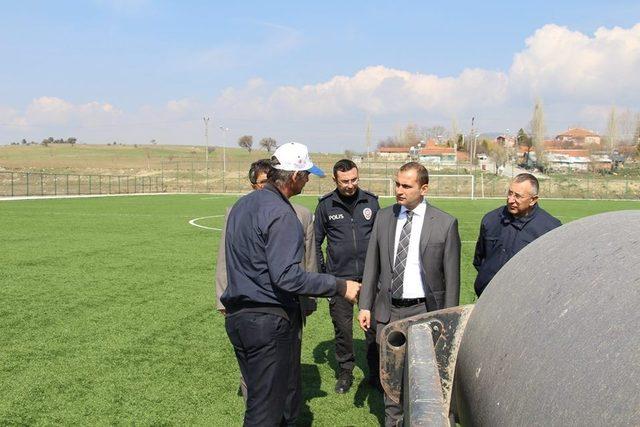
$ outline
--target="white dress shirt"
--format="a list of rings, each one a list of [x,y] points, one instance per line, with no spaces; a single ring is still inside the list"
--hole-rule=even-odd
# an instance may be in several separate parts
[[[403,293],[402,298],[406,299],[417,298],[424,298],[425,294],[422,280],[420,264],[420,252],[419,248],[420,242],[420,238],[426,210],[426,200],[423,200],[417,207],[413,209],[413,214],[411,232],[403,280]],[[407,218],[407,211],[406,207],[402,206],[396,225],[394,248],[394,266],[398,245],[402,230]]]

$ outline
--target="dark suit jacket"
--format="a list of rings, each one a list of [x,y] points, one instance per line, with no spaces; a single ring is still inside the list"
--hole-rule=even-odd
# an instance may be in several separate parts
[[[420,239],[421,271],[428,311],[432,311],[458,305],[460,286],[460,250],[461,246],[457,221],[454,217],[428,204],[427,205]],[[374,306],[375,318],[379,323],[388,323],[390,318],[391,300],[391,286],[396,225],[401,206],[396,204],[379,211],[372,232],[367,252],[362,287],[360,293],[359,304],[360,310],[371,310]]]
[[[292,204],[297,216],[303,227],[305,241],[303,251],[302,266],[305,271],[314,272],[318,272],[317,261],[315,254],[315,236],[314,231],[313,216],[307,208],[296,204]],[[225,245],[226,228],[227,218],[231,209],[232,208],[228,208],[225,216],[223,228],[221,234],[217,259],[216,276],[216,292],[217,296],[216,301],[217,309],[220,310],[224,309],[224,305],[220,302],[220,297],[227,287],[227,273],[226,268]],[[317,306],[315,298],[311,297],[300,297],[299,299],[303,312],[308,312],[315,311]]]

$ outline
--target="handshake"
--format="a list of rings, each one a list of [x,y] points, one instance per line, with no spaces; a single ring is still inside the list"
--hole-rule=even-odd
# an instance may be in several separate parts
[[[343,296],[346,299],[352,304],[356,303],[358,299],[359,292],[362,284],[351,280],[346,280],[346,290]]]

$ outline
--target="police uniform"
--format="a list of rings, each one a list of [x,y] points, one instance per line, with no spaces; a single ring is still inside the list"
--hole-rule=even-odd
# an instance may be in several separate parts
[[[339,278],[362,282],[367,248],[372,228],[379,208],[378,196],[359,188],[351,201],[340,195],[337,189],[321,197],[317,206],[314,219],[316,250],[320,272],[332,274]],[[347,373],[350,375],[355,365],[355,357],[353,347],[353,305],[340,296],[330,298],[330,309],[335,335],[335,356],[339,366],[339,375]],[[379,367],[378,354],[375,342],[375,331],[366,334],[367,350],[367,357],[371,379],[377,379]],[[326,237],[327,242],[325,259],[321,247]]]

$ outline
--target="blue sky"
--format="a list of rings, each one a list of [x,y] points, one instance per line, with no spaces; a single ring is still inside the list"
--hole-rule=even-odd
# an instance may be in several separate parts
[[[495,2],[459,2],[452,6],[442,2],[221,2],[187,1],[181,2],[96,0],[81,2],[4,2],[0,14],[0,144],[19,139],[75,136],[88,143],[145,143],[152,139],[169,144],[202,144],[202,116],[211,116],[213,125],[229,127],[226,142],[231,145],[242,134],[305,142],[315,150],[341,151],[347,148],[362,150],[367,120],[371,122],[374,143],[413,121],[421,126],[441,125],[467,131],[474,115],[480,131],[501,131],[527,127],[536,97],[544,103],[549,135],[577,124],[601,132],[613,105],[620,116],[634,116],[640,109],[640,21],[640,1]],[[219,131],[211,137],[223,138]]]

